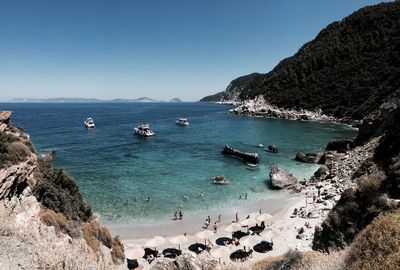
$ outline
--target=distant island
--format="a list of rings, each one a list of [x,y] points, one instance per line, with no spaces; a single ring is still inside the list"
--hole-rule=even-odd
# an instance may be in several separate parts
[[[172,102],[177,103],[182,102],[182,100],[178,98],[173,98],[168,102]]]
[[[16,103],[102,103],[107,102],[124,103],[133,102],[165,102],[167,101],[153,99],[148,97],[142,97],[134,99],[117,99],[105,100],[93,98],[65,98],[61,97],[63,98],[14,98],[10,100],[9,101],[9,102]],[[169,102],[177,103],[179,102],[183,102],[181,99],[177,98],[172,98]]]

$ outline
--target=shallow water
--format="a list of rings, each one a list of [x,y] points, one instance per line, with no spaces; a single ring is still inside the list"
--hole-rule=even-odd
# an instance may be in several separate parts
[[[103,220],[109,223],[124,223],[135,220],[157,219],[166,217],[178,209],[182,209],[186,212],[192,212],[218,209],[228,204],[234,204],[240,195],[247,193],[250,201],[268,197],[272,193],[267,184],[269,169],[275,164],[288,170],[300,179],[310,176],[319,165],[296,163],[293,158],[298,151],[307,152],[321,151],[329,140],[335,138],[352,138],[356,131],[345,126],[335,124],[243,117],[229,114],[229,106],[194,103],[121,103],[55,104],[2,103],[0,109],[14,110],[13,121],[29,133],[38,151],[56,150],[55,165],[64,167],[76,178],[85,197],[95,211],[101,215]],[[238,160],[221,155],[221,151],[226,143],[240,150],[259,153],[261,160],[259,168],[252,169]],[[142,122],[148,122],[157,134],[152,138],[142,138],[133,134],[132,129]],[[222,174],[232,181],[228,186],[218,186],[210,183],[213,176]],[[277,154],[268,153],[256,145],[275,144],[281,151]],[[84,128],[83,121],[89,116],[93,117],[96,125],[96,129],[88,130]],[[174,121],[180,117],[187,117],[190,123],[188,127],[177,126]],[[182,199],[185,194],[189,195],[189,200]],[[197,196],[199,192],[203,192],[204,197]],[[150,202],[143,201],[149,196]],[[133,197],[139,198],[135,203]]]

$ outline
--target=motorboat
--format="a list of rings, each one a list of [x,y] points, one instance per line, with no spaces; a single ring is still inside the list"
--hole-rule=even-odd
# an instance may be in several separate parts
[[[222,175],[218,176],[216,176],[214,177],[212,182],[215,184],[221,185],[225,185],[230,183],[229,180]]]
[[[179,118],[180,119],[176,120],[176,123],[179,125],[184,126],[188,126],[189,124],[189,123],[186,118]]]
[[[134,128],[134,132],[135,134],[147,137],[154,136],[155,134],[150,128],[149,124],[145,123],[143,123],[138,126],[139,127]]]
[[[88,128],[94,128],[95,126],[93,119],[91,117],[87,118],[84,122],[84,123],[87,129]]]

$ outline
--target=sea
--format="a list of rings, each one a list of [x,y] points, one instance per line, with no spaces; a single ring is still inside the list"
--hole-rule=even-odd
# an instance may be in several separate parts
[[[247,194],[248,200],[253,201],[270,196],[278,191],[270,189],[269,172],[274,164],[287,170],[300,180],[310,177],[319,165],[299,163],[294,160],[296,153],[300,151],[305,153],[322,151],[329,140],[339,138],[353,138],[357,131],[345,125],[304,121],[296,121],[239,116],[229,113],[231,106],[199,103],[0,103],[0,109],[13,111],[13,122],[29,134],[38,152],[55,151],[55,166],[64,167],[78,182],[85,199],[104,222],[113,224],[165,219],[171,217],[174,211],[181,208],[186,214],[217,209],[236,204],[239,197]],[[259,153],[260,165],[254,169],[237,159],[220,154],[226,144],[242,151]],[[133,128],[144,122],[149,123],[156,136],[149,138],[143,138],[133,133]],[[211,180],[218,175],[223,175],[230,180],[230,185],[214,185]],[[95,129],[86,129],[83,122],[88,117],[92,117],[96,125]],[[270,153],[264,150],[266,146],[274,144],[279,148],[279,153]],[[190,122],[189,126],[178,126],[175,121],[183,116]],[[189,200],[183,199],[186,194]]]

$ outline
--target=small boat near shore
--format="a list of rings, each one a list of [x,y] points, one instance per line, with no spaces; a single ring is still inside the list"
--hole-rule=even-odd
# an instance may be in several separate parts
[[[185,118],[178,118],[180,119],[176,120],[176,124],[183,126],[189,126],[189,123],[187,119]]]
[[[141,124],[138,127],[134,128],[134,133],[141,136],[148,137],[154,136],[155,134],[150,128],[149,124],[145,123]]]
[[[226,185],[230,183],[230,181],[222,175],[218,176],[216,176],[214,177],[212,182],[215,184],[220,185]]]
[[[88,118],[84,121],[85,126],[87,127],[85,128],[93,128],[95,127],[94,120],[90,117]]]

